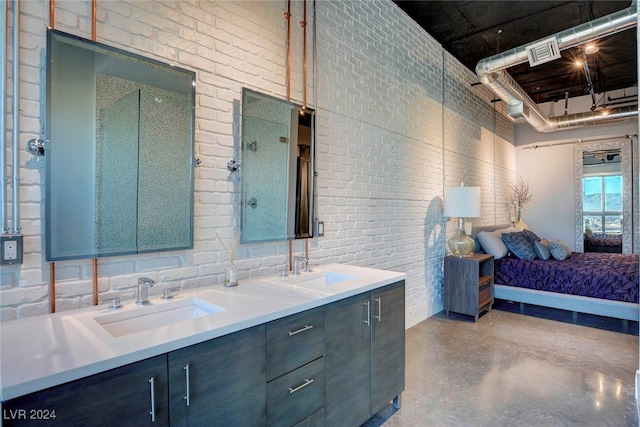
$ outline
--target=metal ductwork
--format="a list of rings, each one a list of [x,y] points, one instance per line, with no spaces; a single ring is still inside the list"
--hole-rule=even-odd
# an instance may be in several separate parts
[[[481,82],[507,104],[507,115],[516,122],[524,120],[541,133],[563,129],[616,122],[630,119],[638,115],[637,106],[619,108],[611,111],[606,115],[594,112],[583,113],[549,118],[504,69],[529,61],[534,65],[552,60],[556,53],[554,49],[563,50],[574,47],[635,27],[637,23],[636,0],[634,0],[629,8],[614,13],[591,21],[523,46],[480,60],[475,68]],[[544,58],[541,60],[534,60],[531,53],[535,53],[535,59]],[[545,46],[550,52],[544,52]]]

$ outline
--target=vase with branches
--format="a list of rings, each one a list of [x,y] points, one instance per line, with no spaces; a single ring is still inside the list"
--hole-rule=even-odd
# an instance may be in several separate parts
[[[521,218],[521,214],[523,206],[529,202],[532,198],[532,194],[530,194],[529,185],[520,177],[517,183],[510,185],[509,187],[512,191],[510,198],[511,203],[515,206],[516,212],[516,223],[520,222]]]

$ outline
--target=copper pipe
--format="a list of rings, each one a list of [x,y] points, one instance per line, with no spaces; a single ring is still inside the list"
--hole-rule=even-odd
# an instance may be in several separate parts
[[[92,0],[92,33],[91,37],[92,41],[96,41],[96,26],[97,6],[97,0]],[[97,301],[96,304],[97,306]]]
[[[303,29],[303,107],[306,108],[307,106],[307,27],[306,29],[307,23],[306,19],[307,15],[307,2],[308,1],[304,0],[303,19],[300,24]]]
[[[287,12],[283,15],[287,21],[286,53],[287,57],[286,74],[286,97],[287,101],[290,101],[290,79],[291,59],[290,50],[291,28],[291,0],[287,0]]]
[[[309,239],[305,239],[305,255],[304,255],[307,259],[308,261],[309,257]]]
[[[98,265],[97,258],[93,258],[93,305],[98,305]]]
[[[293,267],[293,255],[292,240],[288,240],[289,258],[289,271],[292,271]]]
[[[49,14],[50,16],[49,21],[50,19],[49,27],[53,29],[55,25],[54,12],[55,7],[54,6],[54,0],[50,0],[49,3]]]
[[[50,272],[49,295],[49,299],[50,313],[55,313],[55,264],[54,262],[50,262],[49,267],[50,265]]]

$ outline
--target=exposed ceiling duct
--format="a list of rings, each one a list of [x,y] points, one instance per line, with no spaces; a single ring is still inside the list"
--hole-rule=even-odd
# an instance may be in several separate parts
[[[637,23],[636,0],[634,0],[629,8],[611,14],[579,25],[528,45],[515,48],[480,60],[476,67],[476,72],[482,83],[490,89],[507,104],[507,114],[514,121],[525,120],[540,132],[548,132],[570,128],[608,123],[627,120],[638,115],[637,105],[613,109],[605,115],[600,112],[590,112],[549,118],[504,69],[529,61],[532,66],[553,59],[562,50],[578,46],[635,27]]]

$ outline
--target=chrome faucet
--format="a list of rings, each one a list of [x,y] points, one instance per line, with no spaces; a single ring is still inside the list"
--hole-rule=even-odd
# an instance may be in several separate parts
[[[152,279],[147,277],[140,277],[137,282],[136,295],[136,304],[146,305],[150,303],[148,299],[148,288],[153,286],[156,282]]]
[[[308,271],[308,264],[309,258],[304,256],[294,256],[293,261],[293,274],[296,275],[300,274],[300,272],[298,268],[298,262],[302,262],[303,263],[305,267],[305,271]]]

